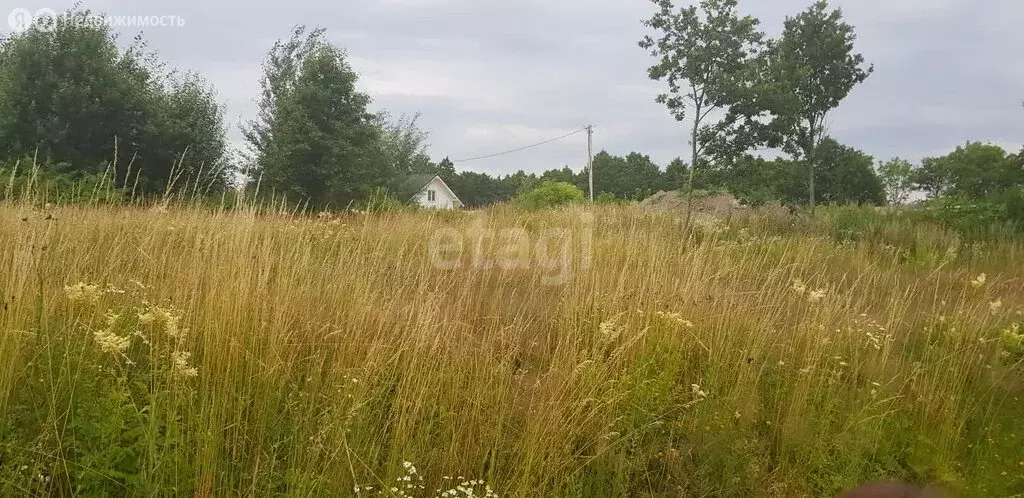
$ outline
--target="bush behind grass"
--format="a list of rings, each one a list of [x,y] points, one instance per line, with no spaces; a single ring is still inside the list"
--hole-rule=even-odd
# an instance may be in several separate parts
[[[1024,492],[1020,314],[1024,307],[1021,243],[994,235],[969,247],[941,226],[844,208],[813,218],[768,214],[695,224],[697,232],[686,236],[677,217],[628,206],[599,206],[587,223],[583,206],[527,214],[506,206],[471,216],[395,211],[314,217],[248,209],[226,210],[203,207],[59,206],[47,210],[11,200],[0,208],[0,352],[7,360],[0,367],[0,495],[353,495],[431,495],[436,490],[488,487],[509,496],[828,496],[870,479],[893,478],[944,484],[966,496],[1002,496]],[[520,227],[536,239],[554,226],[572,232],[573,277],[560,286],[541,284],[550,269],[534,263],[522,268],[475,267],[468,252],[455,270],[431,265],[429,234],[446,227],[474,234],[482,228]],[[500,254],[500,237],[481,241],[485,254]]]
[[[584,201],[585,195],[580,188],[572,184],[564,182],[543,181],[537,186],[518,195],[514,200],[514,204],[523,210],[537,210],[555,208]]]

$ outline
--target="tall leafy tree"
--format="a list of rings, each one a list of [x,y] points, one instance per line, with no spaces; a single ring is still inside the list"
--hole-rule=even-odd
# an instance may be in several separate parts
[[[469,171],[465,171],[453,176],[450,180],[445,178],[446,182],[468,207],[482,207],[509,200],[516,194],[516,190],[507,183],[498,178],[491,177],[485,173],[480,173]]]
[[[777,201],[792,204],[803,198],[799,173],[794,162],[780,157],[770,161],[749,154],[745,154],[728,163],[726,171],[724,186],[743,203],[756,206],[772,201]]]
[[[79,178],[102,173],[117,158],[116,171],[118,184],[138,187],[138,193],[164,193],[176,178],[178,187],[184,186],[186,180],[210,188],[225,188],[232,178],[226,167],[226,144],[223,111],[212,88],[196,74],[168,72],[139,36],[121,50],[109,26],[98,22],[54,22],[51,29],[32,28],[0,41],[0,160],[13,160],[38,153],[44,171],[62,177]],[[92,15],[87,11],[71,11],[69,17]],[[127,179],[129,162],[132,168],[132,177]]]
[[[635,200],[642,200],[661,190],[664,174],[648,155],[635,152],[632,152],[625,157],[625,180],[619,187],[622,194],[620,198]]]
[[[735,89],[745,86],[741,79],[749,73],[746,66],[762,41],[763,35],[757,28],[760,22],[751,16],[739,16],[736,0],[701,0],[698,6],[675,7],[673,0],[652,0],[659,10],[645,21],[645,25],[658,32],[657,38],[647,35],[640,43],[640,47],[648,50],[659,61],[648,70],[651,79],[668,82],[668,92],[658,96],[657,101],[666,105],[673,116],[680,122],[689,117],[692,121],[690,137],[691,159],[686,186],[688,203],[687,224],[691,215],[694,172],[705,164],[703,152],[710,139],[705,132],[712,131],[718,127],[708,125],[713,113],[729,107]]]
[[[816,152],[827,134],[827,117],[849,94],[854,87],[866,80],[873,71],[873,66],[865,66],[864,57],[854,51],[855,32],[853,27],[843,21],[841,9],[830,10],[826,0],[816,2],[803,12],[785,20],[782,37],[771,44],[767,53],[766,76],[769,82],[761,87],[772,90],[773,95],[765,101],[774,117],[770,127],[786,152],[807,163],[809,202],[813,211],[816,201],[815,184]]]
[[[394,176],[395,170],[383,148],[378,117],[368,111],[370,97],[357,89],[357,76],[349,64],[344,51],[326,41],[322,29],[308,32],[301,27],[294,29],[291,40],[277,42],[271,50],[265,64],[259,118],[243,127],[244,136],[255,158],[256,169],[265,186],[310,202],[316,207],[342,206],[367,198],[374,188],[385,186]]]
[[[913,181],[914,167],[909,161],[897,157],[885,162],[881,163],[878,168],[878,175],[886,192],[888,204],[893,205],[903,204],[909,200],[910,195],[914,188]]]
[[[595,197],[603,193],[610,193],[619,198],[624,198],[629,194],[627,164],[625,159],[602,150],[602,151],[593,156],[592,165],[594,172],[594,189]]]
[[[978,199],[998,193],[1012,187],[1024,184],[1024,171],[1017,157],[1009,154],[999,146],[977,142],[969,142],[945,156],[923,159],[921,168],[915,173],[915,179],[918,186],[933,196],[958,196]]]
[[[276,41],[263,64],[263,74],[260,81],[261,89],[257,119],[247,121],[240,124],[242,134],[254,162],[258,163],[270,145],[273,138],[271,128],[277,116],[281,103],[294,89],[301,70],[302,63],[306,57],[326,44],[323,37],[324,31],[321,27],[308,33],[306,27],[301,25],[294,27],[291,36],[287,41],[281,40]]]
[[[454,163],[447,156],[436,166],[437,174],[443,177],[455,176],[457,174]]]
[[[538,176],[533,173],[526,173],[522,169],[512,174],[500,178],[503,188],[511,192],[515,195],[525,191],[533,189],[539,182]]]
[[[601,151],[593,157],[595,194],[612,194],[618,199],[641,200],[666,187],[664,182],[665,176],[659,167],[647,155],[635,152],[631,153],[625,157],[616,156],[605,151]],[[584,183],[585,177],[583,173],[576,177],[578,186]]]
[[[587,181],[586,169],[582,170],[578,173],[573,171],[570,167],[566,166],[560,169],[554,169],[546,171],[540,176],[540,181],[546,181],[566,183],[572,184],[578,187],[582,190],[586,190],[587,185]]]
[[[675,158],[667,165],[664,174],[664,178],[662,186],[662,190],[676,190],[681,186],[687,184],[688,168],[685,162],[680,158]]]
[[[400,116],[394,119],[386,112],[377,114],[377,124],[381,138],[381,144],[386,164],[398,175],[430,172],[437,167],[432,164],[426,150],[429,134],[418,126],[419,114]]]
[[[825,137],[820,144],[817,153],[818,160],[816,165],[819,170],[821,188],[819,194],[823,202],[835,204],[855,203],[859,204],[882,205],[885,201],[885,190],[873,166],[874,158],[860,151],[844,145],[829,137]],[[809,167],[809,163],[801,162],[802,166]]]
[[[732,162],[725,171],[722,184],[744,203],[756,205],[769,201],[777,201],[790,205],[806,203],[807,162],[778,158],[770,161],[749,155],[745,155]],[[885,192],[880,179],[873,167],[873,158],[856,149],[841,144],[827,136],[819,147],[819,193],[823,201],[833,203],[882,204],[885,200]]]

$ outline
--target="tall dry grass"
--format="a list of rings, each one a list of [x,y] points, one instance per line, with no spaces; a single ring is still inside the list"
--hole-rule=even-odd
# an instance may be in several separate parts
[[[1024,252],[1016,241],[994,240],[969,246],[939,228],[894,220],[837,237],[834,219],[760,215],[720,222],[700,220],[694,233],[684,236],[677,216],[622,206],[525,214],[505,207],[474,213],[408,212],[309,217],[245,209],[43,206],[11,200],[0,211],[0,494],[63,495],[353,495],[459,495],[490,486],[502,496],[827,496],[879,477],[938,483],[966,496],[1000,496],[1024,491],[1022,352],[1015,340],[1024,307]],[[476,238],[487,229],[500,230],[479,245],[485,258],[511,258],[509,247],[528,248],[521,265],[474,265]],[[462,236],[462,250],[444,239]]]

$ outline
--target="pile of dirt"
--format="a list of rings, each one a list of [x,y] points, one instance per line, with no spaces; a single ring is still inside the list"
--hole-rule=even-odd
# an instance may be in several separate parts
[[[694,212],[704,213],[719,217],[726,217],[734,212],[748,209],[740,204],[736,198],[729,194],[701,197],[694,197],[693,202],[693,208]],[[685,195],[679,191],[661,191],[642,201],[639,205],[653,209],[665,211],[685,211],[687,203]]]

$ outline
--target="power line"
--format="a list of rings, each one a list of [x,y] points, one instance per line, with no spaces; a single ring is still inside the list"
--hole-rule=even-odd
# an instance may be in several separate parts
[[[521,151],[558,141],[582,132],[588,129],[586,128],[581,128],[579,129],[564,135],[542,142],[514,149],[498,153],[452,161],[456,163],[462,163],[496,157]]]

